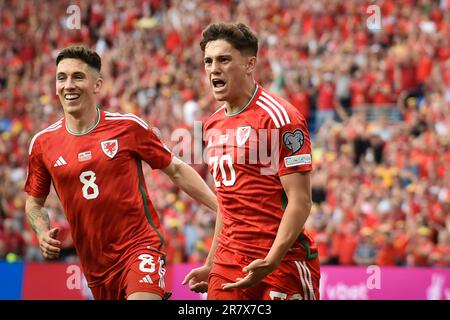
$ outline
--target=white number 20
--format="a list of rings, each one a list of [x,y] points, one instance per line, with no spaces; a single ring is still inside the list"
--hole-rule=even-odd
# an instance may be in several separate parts
[[[233,186],[236,181],[236,174],[233,165],[233,161],[231,155],[223,155],[222,157],[214,156],[209,159],[209,165],[213,167],[213,177],[216,187],[220,187],[221,182],[217,180],[218,168],[220,167],[221,174],[222,178],[222,184],[225,186]],[[225,168],[225,161],[230,173],[230,177],[227,176],[227,172]]]

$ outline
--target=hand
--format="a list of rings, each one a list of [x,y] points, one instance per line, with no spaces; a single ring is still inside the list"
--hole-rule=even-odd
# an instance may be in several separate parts
[[[189,282],[189,286],[190,290],[195,292],[202,293],[207,292],[208,286],[208,278],[211,268],[210,266],[201,266],[203,267],[196,268],[192,270],[187,274],[182,283],[184,285]]]
[[[59,230],[59,228],[54,228],[52,229],[38,234],[38,238],[40,250],[45,259],[55,259],[59,257],[60,251],[61,242],[57,240],[56,240]]]
[[[228,283],[222,284],[222,289],[227,290],[235,288],[244,289],[253,286],[257,284],[265,277],[273,271],[276,267],[276,265],[271,264],[265,260],[261,259],[258,259],[251,262],[250,264],[243,268],[243,272],[248,274],[243,278],[237,278],[235,283]]]

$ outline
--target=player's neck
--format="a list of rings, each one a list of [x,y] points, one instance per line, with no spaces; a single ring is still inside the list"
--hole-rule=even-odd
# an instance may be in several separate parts
[[[82,135],[88,133],[94,129],[97,125],[99,121],[100,117],[100,112],[98,108],[93,108],[79,117],[70,114],[66,114],[65,117],[66,123],[66,127],[69,132],[74,135]]]
[[[234,115],[240,113],[243,109],[247,107],[250,102],[253,98],[257,89],[257,85],[253,80],[246,88],[242,90],[242,94],[236,99],[233,101],[227,101],[226,104],[226,111],[227,115]]]

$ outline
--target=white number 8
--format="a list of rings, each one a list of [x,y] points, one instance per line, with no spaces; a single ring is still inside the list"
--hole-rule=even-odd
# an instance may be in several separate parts
[[[80,176],[80,180],[83,185],[82,191],[83,195],[87,200],[94,199],[98,197],[99,193],[98,185],[95,184],[96,176],[94,172],[92,171],[84,171],[86,172],[82,172]]]

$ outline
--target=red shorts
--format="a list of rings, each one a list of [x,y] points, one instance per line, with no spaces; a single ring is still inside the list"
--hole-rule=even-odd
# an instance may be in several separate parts
[[[246,274],[242,272],[242,268],[251,263],[255,259],[240,255],[223,248],[219,247],[216,252],[215,259],[208,280],[208,300],[275,300],[279,299],[284,300],[316,300],[320,299],[319,287],[320,277],[320,266],[318,257],[312,260],[294,261],[282,261],[278,267],[258,284],[252,287],[244,289],[238,289],[224,290],[220,287],[223,283],[236,282],[236,278],[244,278]]]
[[[164,299],[169,297],[170,293],[165,292],[165,263],[164,256],[158,252],[149,250],[144,252],[142,251],[132,257],[123,269],[116,272],[104,282],[102,284],[90,287],[93,295],[96,300],[121,300],[126,299],[130,294],[138,292],[145,292],[157,294]]]

